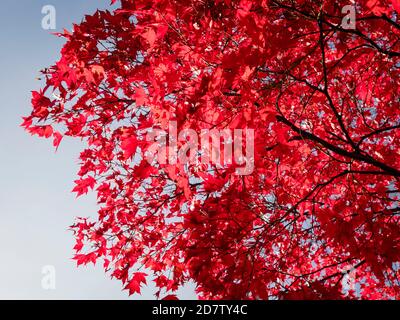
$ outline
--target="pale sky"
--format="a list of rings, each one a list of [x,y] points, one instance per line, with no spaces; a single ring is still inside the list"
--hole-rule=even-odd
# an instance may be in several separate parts
[[[39,74],[39,70],[52,64],[58,59],[62,40],[41,27],[42,14],[41,10],[44,5],[53,5],[56,9],[57,17],[57,32],[64,28],[71,29],[72,22],[79,22],[85,14],[91,13],[97,8],[108,7],[110,0],[18,0],[5,0],[1,2],[0,17],[0,104],[0,164],[0,251],[1,255],[0,274],[0,299],[153,299],[154,287],[145,288],[141,297],[136,295],[129,298],[126,291],[121,291],[121,283],[105,274],[101,266],[77,267],[72,259],[74,243],[72,233],[67,230],[74,221],[75,216],[96,217],[97,208],[94,194],[77,199],[71,192],[78,168],[77,159],[82,147],[78,140],[64,139],[56,154],[50,140],[43,140],[29,135],[20,128],[21,116],[29,114],[30,108],[30,91],[40,89],[40,83],[36,78]],[[42,268],[47,265],[54,266],[56,273],[54,290],[46,290],[42,288]],[[179,298],[194,299],[193,285],[178,292]]]

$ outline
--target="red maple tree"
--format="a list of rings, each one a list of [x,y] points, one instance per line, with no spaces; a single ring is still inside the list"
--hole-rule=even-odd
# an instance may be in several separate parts
[[[357,20],[353,29],[343,25],[343,9],[350,1],[339,0],[135,0],[114,1],[119,9],[97,11],[61,35],[66,39],[59,62],[43,71],[46,82],[43,89],[32,94],[33,113],[24,119],[23,127],[32,134],[54,139],[56,148],[64,136],[80,138],[86,145],[80,156],[81,166],[74,190],[79,196],[95,189],[99,205],[97,219],[79,218],[73,226],[76,238],[75,255],[78,265],[103,260],[105,269],[122,281],[131,294],[140,292],[141,285],[151,278],[159,289],[157,296],[173,297],[178,287],[191,280],[196,283],[199,297],[209,299],[338,299],[342,298],[385,299],[400,297],[399,267],[400,253],[399,189],[400,185],[400,3],[396,0],[357,0],[354,6]],[[238,163],[214,165],[148,162],[143,156],[153,143],[143,137],[148,130],[166,129],[173,120],[179,129],[254,129],[254,170],[248,175],[235,175]]]

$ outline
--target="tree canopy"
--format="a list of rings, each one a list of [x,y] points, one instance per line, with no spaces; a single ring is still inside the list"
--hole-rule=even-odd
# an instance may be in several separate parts
[[[76,238],[75,257],[78,264],[101,261],[112,277],[120,279],[129,293],[139,293],[146,279],[154,281],[159,290],[157,297],[172,297],[177,289],[189,281],[195,281],[198,297],[209,299],[387,299],[400,297],[399,267],[400,255],[399,193],[400,183],[400,102],[399,98],[400,60],[400,3],[396,0],[357,0],[354,6],[356,17],[354,29],[343,24],[349,1],[335,0],[135,0],[113,0],[114,7],[88,15],[71,30],[58,34],[66,40],[58,62],[42,71],[45,82],[41,90],[32,92],[32,114],[24,118],[23,127],[32,134],[52,139],[57,149],[63,137],[82,139],[79,177],[73,191],[81,195],[93,189],[97,195],[99,210],[93,218],[78,218],[72,227]],[[146,156],[155,142],[144,137],[155,130],[167,131],[171,123],[176,123],[177,131],[254,129],[252,171],[241,176],[234,172],[244,165],[237,162],[216,164],[147,161]],[[188,142],[179,138],[178,147]]]

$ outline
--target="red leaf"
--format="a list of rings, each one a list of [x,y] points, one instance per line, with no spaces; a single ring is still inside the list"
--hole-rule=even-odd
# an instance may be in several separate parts
[[[135,272],[132,278],[125,287],[125,289],[129,290],[129,295],[131,295],[135,293],[139,293],[140,295],[141,290],[141,286],[142,284],[146,284],[146,278],[147,274],[145,273],[139,272]]]
[[[150,46],[150,48],[153,48],[156,40],[157,39],[157,35],[155,31],[151,28],[149,28],[143,35],[143,36],[148,42]]]
[[[57,132],[54,132],[53,136],[54,138],[53,143],[54,147],[56,147],[57,150],[63,137],[61,133]]]
[[[162,300],[179,300],[177,296],[173,294],[169,295],[168,295],[161,299]]]

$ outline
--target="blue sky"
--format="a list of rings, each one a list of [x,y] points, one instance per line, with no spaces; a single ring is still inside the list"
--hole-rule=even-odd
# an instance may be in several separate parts
[[[121,291],[121,284],[104,273],[101,266],[77,267],[72,259],[73,236],[67,229],[73,222],[75,216],[95,216],[97,209],[94,195],[76,199],[70,191],[78,170],[77,159],[81,146],[78,140],[64,139],[57,154],[49,141],[31,137],[20,128],[21,116],[29,114],[30,108],[30,91],[40,88],[41,82],[34,79],[39,76],[39,70],[52,64],[58,59],[62,40],[40,26],[43,16],[41,12],[43,5],[53,5],[56,9],[57,17],[57,32],[64,28],[71,29],[72,22],[79,22],[84,15],[109,6],[109,0],[55,0],[51,1],[31,0],[4,0],[2,4],[0,14],[0,104],[0,216],[0,251],[1,255],[0,274],[0,299],[128,299],[126,291]],[[43,276],[42,268],[47,265],[54,266],[56,273],[55,290],[44,290],[41,285]],[[133,298],[153,299],[154,288],[150,287],[144,289],[142,297],[134,296]],[[194,298],[192,288],[187,288],[179,291],[180,298]]]

